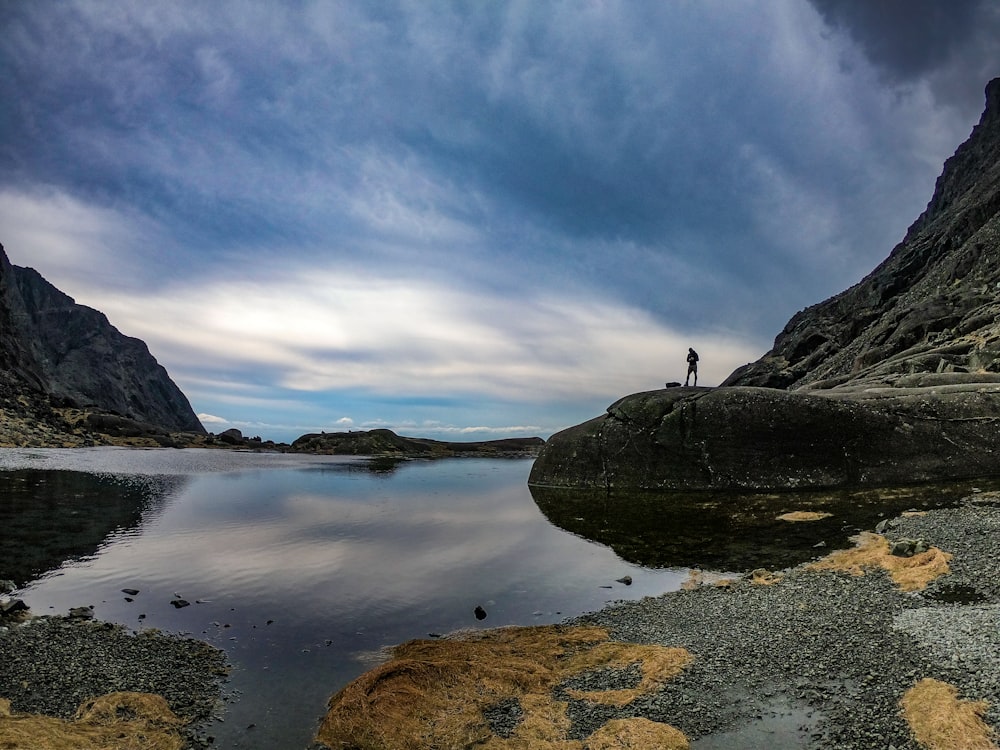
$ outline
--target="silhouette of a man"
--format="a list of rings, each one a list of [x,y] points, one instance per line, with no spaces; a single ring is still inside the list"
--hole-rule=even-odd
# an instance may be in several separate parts
[[[688,382],[691,376],[694,375],[694,386],[697,386],[697,369],[699,358],[699,356],[693,348],[689,348],[687,356],[688,369],[685,381],[685,386],[688,386]]]

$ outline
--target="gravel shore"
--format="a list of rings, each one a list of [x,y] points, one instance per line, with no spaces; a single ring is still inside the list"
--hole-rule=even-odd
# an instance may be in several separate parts
[[[227,669],[224,653],[200,641],[150,630],[134,634],[119,625],[60,617],[39,617],[23,623],[0,626],[0,696],[10,699],[13,712],[39,714],[70,719],[84,700],[111,692],[126,691],[155,693],[164,697],[175,715],[192,722],[182,730],[188,748],[208,747],[213,740],[205,733],[205,725],[212,716],[220,697],[221,679]]]
[[[1000,730],[1000,499],[990,492],[967,497],[960,507],[892,519],[884,533],[889,539],[922,538],[952,555],[951,572],[917,593],[903,593],[881,569],[856,577],[846,573],[814,572],[801,565],[785,572],[780,584],[765,586],[742,581],[729,588],[705,587],[608,607],[573,622],[608,627],[616,640],[685,647],[696,656],[692,665],[662,689],[621,709],[569,700],[574,737],[583,738],[611,719],[640,716],[679,727],[691,740],[695,750],[811,748],[918,750],[900,710],[900,698],[917,681],[928,676],[957,686],[960,698],[990,702],[985,722]],[[586,690],[616,689],[636,678],[621,670],[597,670],[584,677]]]

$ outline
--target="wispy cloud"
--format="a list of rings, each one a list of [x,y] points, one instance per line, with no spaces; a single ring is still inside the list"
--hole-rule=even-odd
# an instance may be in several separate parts
[[[139,296],[121,294],[101,302],[111,319],[128,318],[129,331],[169,355],[177,373],[206,367],[264,373],[290,392],[308,392],[359,389],[378,394],[481,397],[535,401],[612,394],[630,386],[656,386],[669,366],[670,353],[684,352],[692,335],[670,330],[642,311],[593,298],[550,297],[500,298],[483,296],[470,289],[454,289],[431,282],[355,276],[320,267],[307,274],[292,273],[263,285],[256,281],[214,280]],[[753,357],[759,348],[722,335],[702,334],[700,346],[706,351],[706,378],[719,378]]]

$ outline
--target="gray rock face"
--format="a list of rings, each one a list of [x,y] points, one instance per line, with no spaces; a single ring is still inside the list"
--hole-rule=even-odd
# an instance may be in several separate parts
[[[0,245],[0,369],[6,386],[46,394],[54,401],[118,413],[129,418],[175,431],[205,432],[187,399],[141,340],[123,335],[97,310],[80,305],[50,284],[34,270],[11,265]]]
[[[946,163],[930,203],[886,261],[852,289],[794,315],[763,359],[738,369],[717,389],[676,388],[629,396],[611,405],[603,416],[552,436],[537,459],[528,482],[537,486],[636,489],[773,489],[874,486],[1000,475],[1000,169],[1000,77],[986,87],[987,110],[969,138]]]
[[[756,490],[883,486],[1000,474],[1000,384],[884,389],[864,394],[809,394],[754,387],[668,389],[631,395],[611,405],[605,415],[551,436],[534,465],[528,483],[539,486],[621,489],[706,490],[740,489]]]

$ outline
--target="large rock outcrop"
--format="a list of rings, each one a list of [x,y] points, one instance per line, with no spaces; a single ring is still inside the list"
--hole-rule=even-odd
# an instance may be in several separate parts
[[[123,335],[98,311],[79,304],[49,283],[35,269],[12,266],[0,244],[0,383],[9,408],[16,403],[41,414],[43,402],[111,413],[166,430],[205,433],[187,399],[141,340]]]
[[[969,138],[946,163],[930,203],[886,261],[853,288],[793,316],[763,359],[735,370],[719,389],[676,388],[624,397],[600,417],[552,436],[536,461],[528,482],[538,486],[685,490],[858,487],[1000,475],[1000,82],[997,78],[986,87],[986,110]]]
[[[629,395],[609,407],[606,414],[551,436],[534,465],[528,482],[538,486],[620,489],[703,490],[757,490],[884,486],[1000,474],[1000,376],[992,376],[990,383],[943,382],[936,386],[872,389],[862,393],[813,394],[758,387],[676,388]]]

